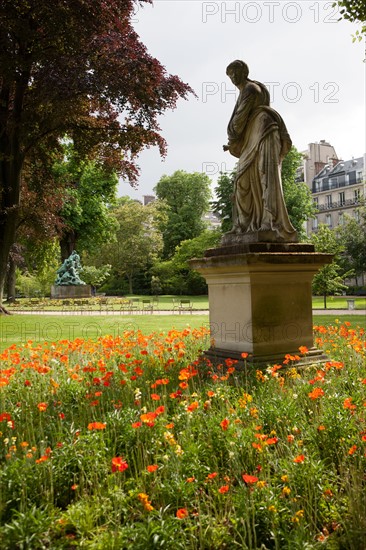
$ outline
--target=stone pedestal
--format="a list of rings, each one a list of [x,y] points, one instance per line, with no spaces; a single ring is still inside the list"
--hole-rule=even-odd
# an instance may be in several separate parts
[[[332,255],[315,253],[312,245],[292,243],[285,244],[275,243],[236,243],[219,248],[207,250],[204,258],[191,260],[191,266],[205,277],[208,285],[210,325],[213,344],[206,354],[213,362],[221,362],[227,357],[240,360],[242,351],[250,354],[250,361],[259,364],[282,362],[286,354],[299,354],[299,346],[306,346],[310,351],[307,360],[316,361],[324,360],[325,356],[313,346],[312,313],[312,278],[320,268],[332,260]]]
[[[71,299],[86,298],[91,297],[91,285],[52,285],[51,290],[51,299]]]

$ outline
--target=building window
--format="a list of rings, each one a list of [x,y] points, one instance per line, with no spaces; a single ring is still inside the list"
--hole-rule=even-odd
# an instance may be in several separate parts
[[[329,188],[332,189],[337,187],[338,182],[337,177],[332,177],[334,178],[329,179]]]
[[[344,225],[344,217],[343,213],[339,213],[338,222],[339,225]]]
[[[360,221],[360,213],[358,209],[354,211],[353,214],[354,219],[358,222]]]
[[[355,189],[354,192],[354,200],[357,204],[359,202],[360,198],[360,189]]]
[[[363,179],[363,172],[361,171],[357,171],[357,175],[356,179],[357,183],[362,183]]]
[[[345,194],[344,192],[340,192],[339,195],[339,202],[340,206],[344,206],[345,202]]]
[[[332,204],[332,196],[330,195],[326,195],[326,206],[329,208],[331,208]]]
[[[327,214],[325,218],[325,222],[328,227],[332,227],[332,218],[330,214]]]
[[[312,228],[313,230],[317,230],[318,228],[318,219],[316,216],[312,221]]]
[[[319,201],[318,197],[314,197],[313,200],[314,205],[317,210],[319,205]]]

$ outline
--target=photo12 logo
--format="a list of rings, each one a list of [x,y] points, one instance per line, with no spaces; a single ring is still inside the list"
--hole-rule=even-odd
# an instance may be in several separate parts
[[[261,22],[275,23],[281,20],[287,23],[292,24],[298,23],[304,16],[306,12],[310,13],[313,23],[336,23],[340,17],[339,6],[332,1],[314,2],[304,0],[296,2],[262,1],[236,2],[202,2],[201,16],[203,23],[207,23],[220,21],[222,23],[232,22],[237,23],[249,23],[251,24]]]
[[[309,85],[293,81],[284,83],[276,82],[264,82],[270,94],[271,104],[279,100],[283,100],[289,103],[297,103],[302,100],[311,100],[315,103],[322,103],[326,104],[339,103],[338,94],[340,90],[340,85],[336,82],[325,82],[327,83],[314,82]],[[203,103],[207,103],[210,99],[214,98],[225,104],[228,100],[233,103],[237,99],[239,92],[237,88],[232,88],[227,82],[203,82],[201,88],[201,99]]]

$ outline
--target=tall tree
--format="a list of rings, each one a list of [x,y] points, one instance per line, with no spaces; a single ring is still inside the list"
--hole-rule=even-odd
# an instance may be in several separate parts
[[[344,248],[340,240],[337,236],[334,230],[332,230],[322,223],[317,232],[312,234],[311,239],[317,252],[328,253],[334,255],[333,261],[320,269],[313,279],[313,290],[315,294],[323,295],[324,301],[324,308],[327,309],[327,296],[333,295],[339,293],[347,287],[344,284],[344,279],[352,275],[352,271],[345,272],[341,264],[341,256]]]
[[[120,176],[127,177],[133,183],[137,178],[136,155],[147,145],[158,145],[161,155],[165,153],[165,142],[158,132],[157,117],[167,109],[175,107],[178,97],[185,97],[191,89],[175,76],[168,75],[159,61],[150,56],[133,29],[131,22],[134,0],[54,0],[50,2],[35,0],[0,0],[0,305],[2,301],[6,269],[10,249],[14,241],[19,212],[21,183],[24,163],[30,152],[38,149],[55,150],[61,137],[68,133],[80,154],[97,155],[99,161],[116,169]]]
[[[304,223],[315,214],[316,210],[312,198],[310,190],[304,182],[295,182],[296,172],[301,162],[302,154],[293,146],[283,161],[281,172],[284,197],[290,220],[298,233],[300,240],[306,240],[306,233],[304,227]],[[230,174],[221,174],[217,182],[217,186],[215,189],[217,200],[213,202],[213,211],[221,216],[222,220],[222,229],[224,232],[230,230],[232,226],[232,199],[235,177],[235,171]]]
[[[129,284],[129,293],[133,295],[133,282],[137,271],[148,268],[157,258],[161,252],[163,247],[162,236],[158,228],[159,221],[161,217],[160,204],[156,201],[146,206],[125,196],[121,199],[113,210],[118,224],[115,243],[103,246],[97,254],[87,260],[97,265],[108,264],[112,266],[113,273],[119,277],[126,276]]]
[[[64,199],[60,214],[63,225],[60,240],[62,261],[64,260],[76,249],[80,252],[92,252],[108,241],[113,234],[116,227],[115,217],[109,207],[115,203],[118,180],[115,172],[109,170],[92,160],[82,160],[78,158],[71,143],[65,144],[65,155],[61,162],[56,163],[54,168],[56,180],[64,189]]]
[[[362,277],[362,280],[366,271],[366,206],[363,206],[359,208],[360,219],[348,218],[345,224],[337,228],[339,237],[344,247],[344,254],[348,265],[350,269],[354,270],[356,281],[358,277]]]
[[[209,200],[211,195],[210,186],[210,180],[207,175],[200,173],[190,173],[180,170],[175,172],[170,176],[164,175],[159,181],[154,189],[158,198],[167,204],[167,221],[161,228],[164,240],[164,257],[168,258],[173,255],[176,247],[184,240],[191,239],[198,236],[205,228],[205,223],[202,218],[203,214],[207,212],[209,208]]]
[[[191,268],[189,264],[189,260],[202,257],[207,249],[217,246],[221,237],[221,231],[217,230],[210,230],[206,229],[193,239],[182,241],[176,248],[174,256],[168,260],[154,263],[152,270],[158,277],[161,284],[164,290],[167,294],[203,294],[207,293],[207,285],[204,278],[196,271]]]
[[[306,221],[310,218],[314,217],[316,210],[310,189],[304,182],[295,182],[296,172],[302,161],[303,156],[293,145],[283,161],[281,172],[284,197],[290,220],[298,233],[300,241],[306,240],[306,231],[304,226]]]
[[[232,224],[233,194],[235,175],[235,171],[230,173],[220,173],[215,190],[215,192],[217,199],[211,203],[214,214],[215,213],[221,218],[221,228],[224,233],[232,229]]]

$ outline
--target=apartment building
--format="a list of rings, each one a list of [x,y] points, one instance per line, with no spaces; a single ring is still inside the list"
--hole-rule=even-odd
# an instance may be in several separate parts
[[[301,182],[305,182],[311,190],[313,179],[327,164],[329,164],[334,166],[339,160],[335,150],[333,146],[325,140],[320,140],[320,142],[315,142],[308,144],[307,150],[301,152],[303,156],[303,160],[301,166],[298,168],[296,176],[296,181]]]
[[[340,161],[335,164],[331,163],[326,164],[313,179],[311,188],[314,201],[318,211],[315,218],[307,221],[307,235],[317,230],[320,224],[324,224],[331,228],[334,228],[345,223],[345,216],[350,216],[359,219],[359,207],[362,199],[366,197],[365,159],[360,157],[345,161]]]

